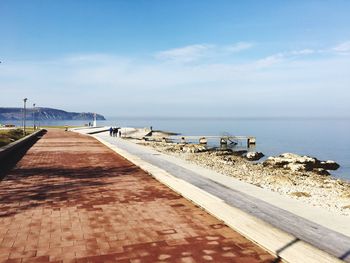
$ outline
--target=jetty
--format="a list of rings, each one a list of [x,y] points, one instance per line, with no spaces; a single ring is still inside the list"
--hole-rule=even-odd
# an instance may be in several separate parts
[[[171,132],[167,132],[156,130],[152,130],[148,128],[143,128],[121,127],[120,130],[123,138],[130,138],[148,140],[159,139],[165,142],[177,142],[182,143],[197,142],[200,144],[206,144],[210,141],[217,141],[220,145],[239,144],[246,144],[248,148],[256,145],[256,136],[243,136],[223,135],[219,136],[211,135],[181,135]],[[99,127],[91,127],[73,128],[69,130],[74,131],[84,134],[96,134],[104,132],[109,130],[110,126],[103,126]]]
[[[198,141],[199,144],[207,144],[209,139],[210,140],[214,140],[218,141],[220,145],[235,144],[239,143],[240,142],[246,142],[247,146],[250,147],[254,145],[256,145],[256,137],[252,136],[233,136],[229,135],[225,136],[214,136],[210,135],[192,136],[194,135],[188,136],[182,136],[176,135],[178,136],[173,136],[163,137],[163,140],[167,141],[175,141],[179,142],[184,143],[191,141]],[[150,136],[146,136],[147,139],[147,137],[152,137]]]

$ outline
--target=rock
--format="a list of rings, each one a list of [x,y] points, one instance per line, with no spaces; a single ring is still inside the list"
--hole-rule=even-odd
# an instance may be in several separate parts
[[[219,156],[232,155],[233,153],[233,151],[229,149],[224,149],[226,150],[215,150],[213,153],[214,155]]]
[[[326,170],[322,168],[314,168],[312,171],[319,175],[330,175],[330,173]]]
[[[273,167],[289,169],[289,170],[302,172],[303,171],[311,171],[316,173],[320,175],[329,175],[329,171],[328,173],[327,170],[334,170],[340,167],[336,162],[332,161],[321,161],[316,158],[308,156],[301,156],[296,154],[290,153],[285,153],[275,157],[271,157],[267,158],[267,160],[263,162],[263,166],[271,166]]]
[[[205,146],[201,145],[191,144],[187,144],[189,145],[184,146],[182,150],[183,152],[190,153],[194,153],[203,152],[207,150]]]
[[[345,193],[347,192],[343,193],[339,196],[342,198],[350,199],[350,193]]]
[[[317,162],[318,160],[315,158],[307,156],[301,156],[296,154],[290,153],[284,153],[279,156],[277,160],[278,161],[290,163],[295,163],[307,165],[304,167],[310,166],[314,166]]]
[[[218,161],[218,162],[228,165],[234,165],[235,161],[236,160],[233,160],[231,156],[222,156]]]
[[[321,161],[319,164],[319,168],[322,168],[326,170],[337,170],[340,166],[339,164],[334,161],[328,160],[326,161]]]
[[[306,169],[306,168],[305,164],[291,163],[284,165],[283,168],[288,169],[294,172],[298,171],[299,172],[305,171]]]
[[[290,193],[290,195],[298,197],[311,197],[311,194],[310,194],[306,192],[294,192]]]
[[[240,150],[238,151],[232,151],[232,155],[237,156],[242,156],[248,153],[247,152],[246,150]]]
[[[263,156],[264,158],[264,154],[261,152],[248,152],[245,156],[245,158],[251,161],[256,161],[262,158]]]

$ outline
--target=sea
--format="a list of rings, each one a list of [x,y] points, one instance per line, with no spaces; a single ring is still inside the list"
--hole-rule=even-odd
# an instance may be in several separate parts
[[[342,166],[337,170],[331,172],[333,176],[350,182],[350,118],[341,118],[337,119],[331,118],[168,118],[160,117],[156,118],[118,117],[111,117],[104,121],[98,121],[98,126],[148,127],[152,126],[153,130],[159,130],[176,132],[182,135],[228,135],[237,136],[239,135],[256,137],[257,142],[255,147],[248,149],[262,152],[267,156],[273,156],[288,152],[312,156],[322,160],[334,160]],[[52,126],[67,125],[78,126],[87,124],[87,121],[41,121],[40,126]],[[241,149],[246,147],[246,143],[232,146]],[[219,142],[210,141],[211,146],[218,146]],[[32,125],[32,121],[27,121],[28,126]],[[14,123],[18,126],[22,123]]]

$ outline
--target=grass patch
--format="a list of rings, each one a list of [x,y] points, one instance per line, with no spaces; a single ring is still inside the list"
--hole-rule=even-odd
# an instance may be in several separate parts
[[[0,130],[0,147],[4,146],[15,141],[24,137],[23,134],[23,130],[21,129],[3,129],[5,130]],[[34,131],[33,128],[27,128],[26,131],[27,135],[32,133]]]

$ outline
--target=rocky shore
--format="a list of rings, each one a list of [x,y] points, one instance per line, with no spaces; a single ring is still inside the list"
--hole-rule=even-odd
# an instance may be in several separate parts
[[[264,162],[256,162],[264,155],[261,153],[247,153],[246,151],[218,150],[207,149],[204,145],[196,144],[180,144],[167,142],[151,141],[143,141],[138,143],[153,148],[158,151],[179,157],[195,164],[209,168],[223,174],[257,186],[310,204],[314,206],[323,208],[341,215],[350,216],[350,183],[331,177],[328,171],[337,169],[339,165],[332,161],[321,161],[315,158],[307,156],[301,156],[289,153],[283,154],[279,156],[267,158]]]

